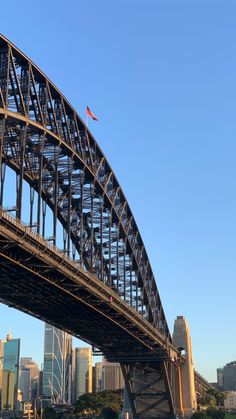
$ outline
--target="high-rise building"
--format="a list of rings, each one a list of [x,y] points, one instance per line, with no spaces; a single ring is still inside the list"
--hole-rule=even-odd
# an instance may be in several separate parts
[[[124,381],[122,371],[119,363],[114,363],[104,362],[102,370],[103,372],[103,390],[116,390],[124,388]]]
[[[31,359],[33,358],[21,358],[20,360],[19,379],[19,389],[21,390],[22,394],[22,400],[25,401],[33,401],[31,400],[37,398],[38,394],[39,382],[39,369],[37,363],[36,363]]]
[[[224,366],[223,368],[218,368],[217,371],[217,386],[218,390],[222,391],[236,391],[236,361],[232,361]]]
[[[42,400],[43,398],[43,371],[39,371],[39,384],[38,391],[38,395]]]
[[[18,385],[20,392],[21,390],[22,395],[21,395],[23,403],[24,402],[26,402],[30,400],[30,371],[28,368],[20,366],[19,371],[19,385]]]
[[[223,385],[224,391],[232,391],[232,390],[236,391],[236,360],[225,365],[223,369]]]
[[[87,393],[92,393],[92,352],[91,348],[75,348],[75,390],[74,399],[77,400],[82,394]]]
[[[5,340],[0,340],[0,413],[2,410],[2,389],[3,373],[3,367],[4,351],[4,346]]]
[[[48,400],[51,404],[70,403],[71,401],[71,362],[72,338],[69,334],[49,324],[45,323],[44,357],[43,378],[43,392],[44,398]]]
[[[15,409],[17,404],[17,392],[18,388],[19,368],[20,342],[20,339],[12,339],[12,335],[7,335],[6,341],[4,342],[3,357],[2,387],[2,410],[6,409],[11,410]]]
[[[75,349],[72,349],[72,377],[71,384],[72,382],[71,389],[71,400],[73,404],[76,400],[75,389]]]
[[[9,370],[3,370],[2,385],[2,411],[6,410],[10,411],[14,410],[16,404],[15,397],[15,374],[13,371]]]
[[[94,384],[95,392],[100,392],[104,390],[103,375],[103,368],[104,362],[99,362],[95,364],[95,371]]]
[[[114,390],[123,389],[124,387],[124,381],[122,371],[119,363],[114,363],[108,362],[105,360],[102,361],[95,364],[95,380],[94,387],[96,392],[100,392],[106,390]]]
[[[223,379],[224,369],[222,368],[218,368],[217,371],[217,389],[220,391],[222,391],[224,387]]]

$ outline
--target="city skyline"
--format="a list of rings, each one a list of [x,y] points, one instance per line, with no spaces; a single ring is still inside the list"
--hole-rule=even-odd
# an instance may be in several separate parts
[[[210,1],[194,2],[189,7],[186,1],[181,1],[178,8],[173,2],[142,2],[122,4],[115,3],[112,8],[103,0],[98,8],[94,2],[76,4],[73,0],[70,10],[65,10],[59,1],[59,19],[63,24],[66,33],[53,34],[51,21],[56,3],[47,4],[49,21],[43,34],[29,21],[29,28],[9,27],[9,22],[3,22],[1,31],[36,62],[62,91],[83,118],[87,103],[98,117],[99,123],[90,122],[90,128],[114,168],[134,213],[148,252],[171,331],[176,315],[184,315],[188,320],[192,337],[194,363],[197,370],[211,381],[216,381],[216,368],[234,360],[235,337],[231,335],[230,319],[234,319],[235,264],[234,260],[235,240],[235,162],[235,104],[236,90],[235,75],[236,63],[232,52],[236,35],[234,24],[236,7],[232,2]],[[15,336],[24,336],[24,356],[31,355],[40,362],[39,348],[43,339],[43,324],[12,309],[0,305],[1,333],[4,337],[9,331]],[[20,9],[16,2],[13,17],[16,23]],[[73,90],[71,80],[78,79],[78,88]],[[87,34],[87,22],[92,22],[92,30]],[[75,61],[77,70],[70,70]],[[86,58],[82,66],[80,60],[81,56]],[[37,10],[39,17],[43,18],[42,12]],[[26,12],[31,16],[33,7]],[[100,28],[107,28],[104,34]],[[107,40],[106,31],[111,35]]]
[[[92,365],[92,349],[84,347],[72,347],[72,338],[69,334],[46,323],[45,322],[44,333],[44,363],[41,368],[33,358],[29,356],[25,357],[20,353],[21,339],[20,337],[15,338],[9,334],[4,339],[0,338],[0,412],[9,408],[11,410],[15,409],[22,410],[30,403],[35,407],[40,405],[40,399],[45,406],[55,405],[72,404],[81,396],[86,393],[99,392],[106,390],[110,391],[124,388],[124,382],[120,365],[116,363],[111,363],[104,359],[100,362],[95,362],[94,368]]]

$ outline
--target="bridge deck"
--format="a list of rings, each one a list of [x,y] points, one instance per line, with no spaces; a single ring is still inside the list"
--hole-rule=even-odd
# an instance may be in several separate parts
[[[75,262],[54,246],[50,245],[36,233],[0,208],[0,273],[1,301],[41,319],[51,322],[57,326],[107,352],[128,352],[135,347],[137,352],[153,352],[163,349],[165,354],[173,358],[178,356],[175,348],[148,322],[133,308],[120,298],[116,293],[90,273],[85,271]]]

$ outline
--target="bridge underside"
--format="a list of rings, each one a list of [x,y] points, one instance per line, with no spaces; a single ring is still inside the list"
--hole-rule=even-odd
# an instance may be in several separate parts
[[[164,339],[156,333],[155,339],[148,331],[149,325],[136,311],[120,300],[114,292],[89,273],[83,272],[75,262],[70,262],[66,256],[38,236],[2,210],[0,210],[0,301],[13,307],[53,324],[86,341],[103,351],[107,358],[121,363],[135,418],[158,417],[173,417],[173,403],[170,386],[166,372],[166,366],[170,361],[170,354],[164,344]]]

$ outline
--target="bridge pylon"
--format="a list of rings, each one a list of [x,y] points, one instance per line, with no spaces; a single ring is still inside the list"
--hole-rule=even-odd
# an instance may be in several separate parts
[[[180,352],[181,350],[182,357],[185,358],[185,362],[181,363],[177,368],[177,380],[178,384],[177,386],[178,396],[176,399],[176,409],[180,416],[178,417],[191,418],[193,412],[196,408],[196,397],[194,375],[193,359],[192,350],[191,339],[188,324],[186,320],[183,316],[178,316],[175,322],[174,326],[173,339],[172,338],[173,343]]]

